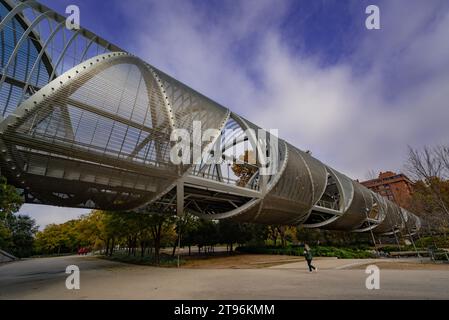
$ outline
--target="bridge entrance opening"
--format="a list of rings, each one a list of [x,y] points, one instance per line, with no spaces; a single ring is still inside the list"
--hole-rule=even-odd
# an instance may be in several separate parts
[[[327,182],[325,190],[320,199],[313,207],[311,213],[305,223],[306,227],[308,225],[313,226],[333,221],[340,213],[342,195],[338,181],[333,173],[327,170]]]

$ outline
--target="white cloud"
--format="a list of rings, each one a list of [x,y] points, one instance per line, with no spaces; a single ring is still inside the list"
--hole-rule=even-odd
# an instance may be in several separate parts
[[[285,17],[286,7],[276,8],[277,2],[254,2],[247,6],[235,1],[235,9],[227,13],[227,25],[219,19],[212,25],[201,24],[205,12],[196,13],[194,4],[184,1],[179,9],[167,4],[152,3],[151,12],[143,10],[140,14],[147,19],[136,19],[136,30],[148,30],[140,34],[136,31],[136,51],[140,56],[203,93],[265,128],[279,128],[279,135],[298,147],[312,150],[318,159],[355,178],[363,178],[369,170],[401,170],[406,154],[406,146],[444,141],[449,135],[449,128],[444,124],[449,115],[447,104],[449,97],[449,46],[447,40],[449,35],[447,6],[435,1],[433,6],[419,2],[386,2],[381,4],[382,32],[364,30],[356,41],[361,42],[355,53],[343,63],[323,68],[314,57],[305,57],[292,52],[287,39],[283,38],[277,24]],[[246,41],[251,41],[251,54],[243,59],[236,59],[233,52]],[[372,67],[365,73],[354,72],[353,66],[363,61]],[[153,22],[155,17],[164,21],[163,25]],[[408,15],[404,18],[403,9],[407,8]]]

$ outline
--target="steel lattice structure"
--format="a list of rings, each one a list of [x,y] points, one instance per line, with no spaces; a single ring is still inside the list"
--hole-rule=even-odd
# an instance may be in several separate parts
[[[65,18],[35,1],[0,0],[1,71],[0,88],[0,153],[1,171],[14,185],[22,190],[27,202],[62,206],[116,210],[155,210],[172,214],[187,210],[203,218],[216,219],[231,218],[235,221],[293,225],[359,232],[371,231],[382,234],[394,234],[402,230],[412,235],[421,227],[418,217],[368,189],[279,138],[279,166],[276,174],[260,175],[261,163],[246,164],[252,175],[243,183],[231,172],[229,163],[210,164],[203,160],[197,164],[176,166],[170,160],[170,136],[174,128],[185,128],[191,133],[193,121],[201,121],[203,127],[216,129],[218,133],[232,129],[232,135],[217,134],[201,146],[204,154],[208,148],[219,143],[224,153],[241,144],[249,144],[253,151],[257,149],[257,138],[246,130],[260,128],[141,60],[85,29],[69,30],[65,28]]]

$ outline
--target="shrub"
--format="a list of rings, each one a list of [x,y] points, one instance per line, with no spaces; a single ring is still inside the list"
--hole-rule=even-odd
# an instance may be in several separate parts
[[[428,247],[436,245],[437,247],[442,248],[449,248],[449,237],[440,236],[437,236],[433,237],[424,237],[420,239],[418,239],[415,243],[417,247],[427,248]]]
[[[314,255],[314,256],[327,257],[335,257],[344,259],[357,258],[370,258],[374,256],[372,252],[367,249],[351,248],[340,248],[325,246],[318,246],[311,249]],[[270,246],[262,247],[245,246],[236,248],[236,251],[243,253],[260,254],[279,254],[286,255],[299,256],[303,255],[303,247],[293,246],[283,248]]]
[[[159,264],[158,266],[154,256],[147,256],[141,257],[138,255],[136,256],[119,253],[115,253],[111,256],[99,256],[102,258],[115,261],[132,264],[145,265],[157,266],[169,267],[173,267],[177,266],[177,257],[173,257],[170,255],[161,254]],[[183,265],[186,261],[180,258],[180,265]]]

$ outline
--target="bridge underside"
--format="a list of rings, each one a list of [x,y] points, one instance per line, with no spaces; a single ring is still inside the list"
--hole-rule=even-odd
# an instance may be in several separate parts
[[[392,235],[403,230],[412,235],[421,227],[419,218],[281,139],[277,140],[278,149],[272,150],[269,145],[260,145],[256,134],[260,128],[141,60],[85,29],[69,30],[64,27],[65,18],[35,1],[18,2],[10,0],[0,0],[1,79],[0,84],[0,156],[1,174],[22,191],[27,202],[60,206],[114,210],[154,211],[177,215],[186,211],[207,219],[231,219],[244,222],[293,225],[303,224],[307,227],[358,232],[372,232]],[[200,156],[190,158],[193,164],[176,165],[169,159],[173,143],[170,138],[175,129],[183,128],[191,136],[195,135],[194,122],[201,122],[202,129],[214,129],[212,134],[198,145]],[[264,170],[266,165],[248,158],[254,154],[270,154],[272,171],[269,175]],[[215,151],[221,151],[221,161],[211,161]]]

